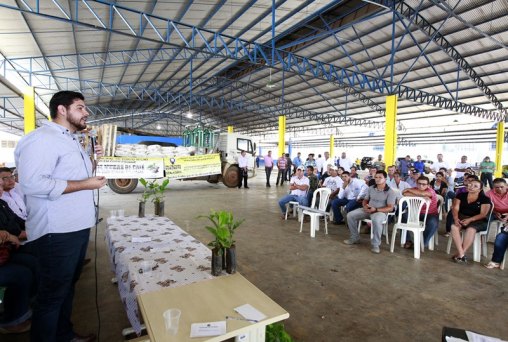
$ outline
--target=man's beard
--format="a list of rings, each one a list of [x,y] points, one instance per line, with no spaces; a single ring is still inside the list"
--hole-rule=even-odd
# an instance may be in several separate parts
[[[77,119],[73,117],[68,117],[68,122],[74,126],[75,126],[78,131],[83,130],[87,128],[86,121],[84,123],[80,122],[84,119],[81,119],[83,118]]]

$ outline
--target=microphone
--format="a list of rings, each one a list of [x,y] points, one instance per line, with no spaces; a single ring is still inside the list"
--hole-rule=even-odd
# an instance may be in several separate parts
[[[95,146],[97,145],[97,132],[96,130],[92,130],[89,132],[89,136],[91,144],[91,150],[93,157],[93,161],[97,160],[97,154],[95,150]]]

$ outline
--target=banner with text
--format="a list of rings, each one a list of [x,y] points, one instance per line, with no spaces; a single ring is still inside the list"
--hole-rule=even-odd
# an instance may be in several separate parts
[[[170,179],[178,179],[195,177],[218,174],[221,174],[221,163],[220,154],[205,154],[207,155],[184,156],[169,158],[170,157],[164,158],[166,177]]]
[[[141,158],[135,157],[131,158],[127,157],[101,157],[97,166],[97,176],[104,176],[109,179],[141,178],[160,178],[164,177],[164,158]]]

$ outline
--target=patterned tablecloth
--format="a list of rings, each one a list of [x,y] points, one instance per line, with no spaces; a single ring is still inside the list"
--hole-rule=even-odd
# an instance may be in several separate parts
[[[137,295],[145,292],[156,291],[169,286],[179,286],[213,278],[210,267],[211,261],[211,253],[210,249],[184,231],[168,218],[164,217],[151,217],[139,218],[135,216],[108,219],[108,227],[106,231],[106,240],[108,244],[112,266],[117,278],[120,295],[133,329],[139,334],[141,331],[140,314],[138,310]]]

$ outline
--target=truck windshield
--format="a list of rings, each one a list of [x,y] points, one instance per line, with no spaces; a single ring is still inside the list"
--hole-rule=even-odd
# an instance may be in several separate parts
[[[253,149],[251,140],[250,139],[246,139],[238,138],[237,141],[237,148],[239,151],[243,150],[251,154],[253,153]]]

